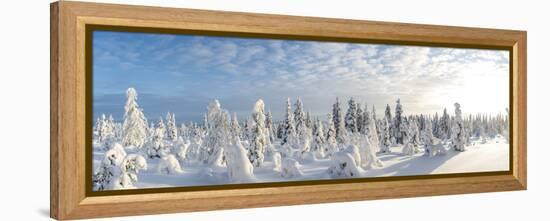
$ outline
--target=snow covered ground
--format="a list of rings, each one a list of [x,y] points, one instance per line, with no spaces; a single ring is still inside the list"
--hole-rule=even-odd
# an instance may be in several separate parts
[[[509,167],[509,146],[501,136],[483,143],[475,140],[471,146],[467,146],[465,152],[459,152],[451,150],[445,155],[429,157],[424,155],[424,150],[411,156],[401,154],[403,146],[391,146],[391,153],[377,154],[378,158],[383,162],[384,166],[360,171],[359,177],[380,177],[437,174],[478,172],[501,171],[507,171]],[[201,163],[190,161],[181,162],[182,174],[167,174],[159,173],[157,169],[160,159],[148,159],[148,168],[138,174],[139,181],[133,185],[137,188],[147,188],[170,187],[216,185],[230,183],[226,166],[207,166]],[[277,182],[306,180],[339,179],[331,177],[327,171],[331,164],[331,158],[311,160],[300,160],[298,168],[303,174],[289,178],[281,176],[280,172],[274,169],[274,164],[270,156],[261,167],[254,167],[253,176],[251,183],[266,182]],[[94,169],[99,166],[104,155],[103,151],[95,151],[94,156]]]

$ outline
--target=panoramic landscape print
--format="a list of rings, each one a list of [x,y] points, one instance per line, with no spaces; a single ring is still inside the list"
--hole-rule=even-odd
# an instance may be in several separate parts
[[[177,187],[320,180],[505,171],[509,171],[509,51],[415,46],[265,39],[102,31],[94,31],[92,43],[93,55],[93,108],[92,173],[93,191]]]

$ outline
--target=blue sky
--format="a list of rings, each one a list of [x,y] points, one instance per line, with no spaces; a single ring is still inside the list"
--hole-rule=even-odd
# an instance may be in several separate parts
[[[148,118],[156,120],[170,111],[175,113],[178,121],[201,121],[208,103],[217,98],[224,109],[237,114],[241,120],[250,114],[255,100],[262,98],[277,121],[283,117],[286,98],[301,98],[306,110],[317,116],[325,117],[337,96],[343,101],[353,97],[362,104],[375,105],[380,116],[388,102],[393,108],[396,99],[400,98],[406,114],[412,114],[441,112],[444,107],[452,109],[454,102],[460,102],[465,113],[487,112],[492,113],[502,113],[508,105],[508,55],[506,51],[382,45],[283,40],[135,33],[95,31],[93,35],[93,106],[95,118],[102,113],[111,114],[117,119],[122,119],[126,88],[133,87],[138,91],[138,102]]]

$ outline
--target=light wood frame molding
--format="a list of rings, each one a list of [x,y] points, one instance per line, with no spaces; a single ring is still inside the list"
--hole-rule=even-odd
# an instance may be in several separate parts
[[[50,158],[51,182],[50,201],[51,217],[58,219],[71,219],[211,210],[347,201],[502,191],[523,190],[527,189],[527,96],[527,33],[523,31],[442,26],[291,16],[137,6],[60,1],[51,4],[51,71],[51,99]],[[371,42],[390,42],[401,44],[486,48],[506,48],[510,50],[511,102],[511,171],[507,174],[490,174],[482,176],[460,176],[399,180],[382,180],[374,182],[332,183],[317,185],[305,185],[230,189],[119,195],[111,196],[89,196],[86,191],[86,133],[90,131],[85,122],[86,108],[90,101],[86,99],[85,51],[86,25],[100,25],[222,32],[274,36],[292,36],[305,39],[314,38],[349,40],[367,40]]]

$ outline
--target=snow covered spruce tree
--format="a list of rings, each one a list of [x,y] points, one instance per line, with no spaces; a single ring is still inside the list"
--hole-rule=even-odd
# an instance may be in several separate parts
[[[296,126],[296,132],[298,140],[298,145],[301,150],[302,155],[303,154],[310,151],[311,147],[311,135],[312,137],[311,129],[307,127],[306,121],[305,114],[303,110],[303,105],[300,98],[298,98],[295,104],[294,118]]]
[[[282,124],[282,130],[281,145],[285,145],[290,147],[293,148],[295,144],[296,140],[296,133],[294,117],[293,112],[292,114],[291,103],[290,98],[287,98],[286,107],[286,111],[285,118]]]
[[[319,119],[318,118],[315,122],[314,126],[313,137],[313,143],[312,150],[316,155],[319,158],[324,158],[325,156],[325,138],[324,134],[323,125]]]
[[[305,117],[306,127],[311,128],[312,128],[314,123],[312,117],[311,119],[311,115],[309,111],[307,112],[305,112]]]
[[[386,120],[388,124],[389,128],[389,138],[391,143],[394,143],[395,141],[395,139],[393,135],[395,134],[394,131],[393,126],[394,128],[393,120],[391,112],[391,108],[389,104],[387,104],[385,111],[385,115],[384,117]]]
[[[122,130],[123,135],[122,139],[122,143],[124,146],[131,147],[141,148],[145,142],[147,136],[148,128],[147,120],[144,115],[137,102],[138,94],[134,88],[128,88],[126,92],[127,98],[125,109],[124,120]]]
[[[359,141],[359,145],[361,153],[361,166],[366,169],[370,169],[376,167],[382,167],[383,165],[376,155],[376,151],[379,147],[379,143],[378,136],[376,133],[374,121],[369,121],[371,122],[367,125],[368,129],[368,134],[364,135],[361,135]]]
[[[363,111],[360,104],[358,103],[357,102],[356,118],[357,132],[364,134],[366,134],[366,129],[365,129],[367,125],[363,125],[366,124],[366,123],[364,119],[364,115],[369,115],[367,107],[365,105],[365,114]]]
[[[265,125],[265,120],[264,103],[262,99],[259,99],[255,104],[253,109],[252,116],[253,121],[251,142],[249,151],[248,153],[248,157],[251,163],[256,167],[260,167],[263,163],[264,159],[264,155],[266,151],[268,143],[267,131]]]
[[[99,122],[98,135],[97,133],[98,142],[102,148],[106,150],[110,148],[111,145],[115,138],[115,129],[114,120],[112,120],[112,115],[110,119],[107,119],[103,113],[100,119],[98,118]]]
[[[405,134],[407,128],[402,125],[404,120],[404,116],[402,116],[403,112],[402,106],[400,102],[400,99],[397,99],[396,103],[395,112],[395,117],[393,122],[394,124],[394,135],[397,144],[404,144],[403,138],[404,132]]]
[[[368,123],[368,124],[365,125],[366,133],[366,134],[369,139],[370,145],[371,143],[371,148],[373,151],[378,149],[380,145],[380,142],[378,138],[379,137],[377,132],[375,123],[374,116],[370,116]]]
[[[149,158],[160,158],[164,155],[165,151],[164,149],[165,147],[164,139],[165,135],[165,127],[162,118],[160,118],[155,128],[148,146],[147,153],[147,154]]]
[[[425,118],[424,120],[424,124],[425,126],[421,133],[421,142],[422,142],[427,153],[429,152],[429,148],[433,143],[433,134],[432,123],[430,119],[429,118]]]
[[[454,103],[455,109],[455,115],[453,123],[452,132],[452,144],[451,144],[455,151],[459,151],[461,152],[465,151],[465,136],[464,123],[462,118],[462,114],[459,103]]]
[[[333,105],[332,114],[332,118],[335,129],[337,142],[342,144],[345,143],[345,139],[346,133],[342,116],[342,111],[340,106],[340,102],[337,96],[336,101]]]
[[[413,145],[418,146],[420,145],[421,141],[419,124],[415,117],[411,117],[409,121],[408,122],[409,126],[408,133],[410,138],[409,139],[409,143],[410,141]]]
[[[167,136],[170,140],[175,141],[176,141],[178,137],[178,132],[177,134],[178,128],[177,130],[175,115],[172,113],[168,112],[166,117],[167,123]]]
[[[447,110],[448,109],[444,108],[443,114],[439,120],[438,130],[437,137],[443,140],[446,140],[450,138],[451,125],[451,121],[450,117],[447,112]]]
[[[250,182],[253,177],[253,166],[250,162],[248,158],[246,149],[243,146],[238,137],[232,137],[236,140],[232,144],[227,146],[224,150],[224,154],[226,158],[226,163],[227,167],[228,177],[230,181],[235,183],[244,182]]]
[[[275,136],[274,138],[275,133],[272,116],[271,111],[268,111],[265,116],[265,125],[267,132],[267,136],[269,140],[269,143],[273,143]]]
[[[338,151],[337,141],[336,136],[336,130],[334,126],[333,116],[332,114],[328,114],[327,119],[327,128],[326,137],[325,154],[329,156],[332,156],[332,154]]]
[[[345,118],[345,127],[349,132],[354,133],[358,132],[357,121],[357,105],[353,97],[351,97],[348,102],[348,109]]]
[[[135,188],[134,184],[138,181],[138,175],[140,170],[147,170],[147,162],[143,156],[135,154],[130,154],[125,157],[120,166],[120,174],[113,184],[113,189],[131,189]]]
[[[236,113],[234,111],[232,118],[230,126],[231,130],[231,133],[232,137],[236,137],[240,139],[241,137],[241,128],[239,123],[238,120]]]
[[[359,113],[358,116],[358,121],[361,126],[360,125],[361,130],[358,131],[362,133],[363,134],[368,134],[371,132],[368,130],[373,129],[377,130],[376,129],[376,124],[372,129],[370,126],[371,123],[375,123],[375,120],[371,112],[368,111],[367,106],[365,106],[365,110],[362,115],[364,115],[363,116],[359,118]]]
[[[383,153],[389,153],[391,152],[390,148],[391,144],[390,127],[391,128],[387,118],[383,118],[382,121],[382,126],[381,130],[382,134],[381,136],[382,138],[380,144],[380,152]]]
[[[218,161],[223,160],[223,148],[228,144],[229,132],[228,130],[229,126],[229,115],[226,111],[222,109],[220,104],[218,100],[214,100],[208,105],[207,112],[207,132],[201,152],[200,160],[204,163],[212,165],[218,165],[224,163]]]
[[[104,158],[101,162],[99,168],[95,169],[95,172],[92,179],[93,185],[93,189],[96,191],[106,190],[113,189],[113,185],[118,176],[121,174],[120,165],[127,154],[126,153],[121,145],[117,143],[114,143],[109,150],[104,153]]]

